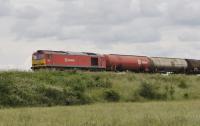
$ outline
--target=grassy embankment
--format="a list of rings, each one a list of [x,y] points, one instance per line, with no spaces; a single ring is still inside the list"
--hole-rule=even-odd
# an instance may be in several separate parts
[[[0,126],[199,126],[200,122],[200,101],[192,100],[186,101],[179,101],[161,102],[155,101],[157,102],[133,103],[101,103],[89,105],[79,106],[57,107],[43,108],[45,107],[39,108],[28,108],[6,109],[0,109]]]
[[[139,101],[160,100],[164,101],[173,100],[185,100],[200,99],[200,77],[195,75],[191,76],[187,75],[173,75],[165,76],[158,74],[141,74],[129,73],[95,72],[52,72],[47,71],[29,72],[19,72],[11,71],[9,72],[0,72],[0,106],[3,107],[35,106],[44,106],[63,105],[82,104],[86,104],[100,102],[132,102]]]

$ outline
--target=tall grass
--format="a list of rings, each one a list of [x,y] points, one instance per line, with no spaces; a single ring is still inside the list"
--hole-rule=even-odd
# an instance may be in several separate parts
[[[11,71],[7,72],[0,72],[0,106],[4,107],[31,106],[44,106],[65,105],[84,104],[88,104],[98,102],[110,102],[117,101],[121,102],[159,100],[172,100],[195,99],[200,99],[200,84],[199,86],[200,77],[193,75],[173,75],[165,76],[158,74],[146,74],[124,73],[100,72],[77,72],[73,71],[69,72],[53,71],[22,72],[17,71]]]
[[[200,111],[199,107],[200,101],[174,101],[172,102],[156,102],[134,103],[113,103],[105,104],[105,103],[82,106],[55,107],[47,108],[26,108],[10,109],[6,109],[0,110],[0,126],[199,126],[200,122]]]

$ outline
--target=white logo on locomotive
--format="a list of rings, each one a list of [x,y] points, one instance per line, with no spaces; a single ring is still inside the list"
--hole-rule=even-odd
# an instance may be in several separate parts
[[[75,59],[71,59],[65,58],[65,62],[75,62]]]

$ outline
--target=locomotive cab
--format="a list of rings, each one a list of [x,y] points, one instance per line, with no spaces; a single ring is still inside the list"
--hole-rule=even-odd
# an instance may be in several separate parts
[[[33,53],[32,58],[32,66],[34,67],[35,66],[39,66],[47,64],[46,63],[46,59],[45,61],[46,57],[45,59],[46,55],[45,53],[41,51],[36,51],[38,52]]]

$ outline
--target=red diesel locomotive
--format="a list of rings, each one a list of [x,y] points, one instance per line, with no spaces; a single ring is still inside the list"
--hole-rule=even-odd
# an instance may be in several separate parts
[[[100,70],[105,70],[106,68],[105,56],[97,54],[95,53],[77,52],[73,52],[55,51],[43,50],[39,50],[32,54],[32,68],[33,70],[42,69],[57,69],[61,70],[73,68],[74,69],[81,69]]]

